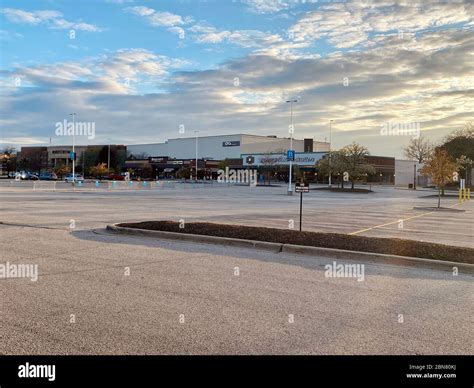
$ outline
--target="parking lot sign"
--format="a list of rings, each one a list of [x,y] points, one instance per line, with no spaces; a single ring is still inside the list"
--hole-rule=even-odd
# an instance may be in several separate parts
[[[287,160],[290,161],[294,161],[295,159],[295,151],[293,150],[288,150],[287,153]]]
[[[303,193],[309,193],[309,184],[307,183],[302,182],[300,183],[296,183],[295,186],[295,191],[296,193],[300,193],[300,216],[299,229],[301,232],[302,228],[302,209],[303,197]]]
[[[309,193],[309,184],[307,183],[296,183],[295,186],[295,192],[298,193]]]

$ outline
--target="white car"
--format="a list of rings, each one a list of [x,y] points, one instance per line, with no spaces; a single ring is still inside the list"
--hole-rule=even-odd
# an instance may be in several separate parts
[[[84,182],[84,180],[83,176],[79,174],[75,174],[75,182]],[[65,182],[73,182],[73,174],[67,174],[65,177]]]

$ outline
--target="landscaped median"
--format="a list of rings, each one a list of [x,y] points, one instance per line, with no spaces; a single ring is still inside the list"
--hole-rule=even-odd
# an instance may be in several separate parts
[[[107,229],[114,232],[191,241],[243,246],[294,253],[317,254],[330,257],[343,257],[349,259],[360,259],[361,255],[368,260],[409,264],[415,259],[422,263],[444,262],[448,267],[451,262],[468,264],[467,267],[474,269],[474,249],[465,247],[458,247],[426,242],[393,238],[384,238],[357,236],[341,234],[300,231],[271,228],[236,225],[194,222],[190,223],[182,223],[170,221],[147,221],[136,223],[124,223],[108,226]]]

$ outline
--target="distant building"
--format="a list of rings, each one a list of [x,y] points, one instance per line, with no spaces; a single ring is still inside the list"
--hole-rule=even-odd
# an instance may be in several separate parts
[[[395,174],[395,157],[375,156],[370,155],[365,158],[367,163],[373,166],[375,170],[375,174],[368,175],[367,182],[373,183],[390,184],[394,184]]]
[[[203,136],[197,138],[197,151],[198,157],[209,160],[240,159],[242,154],[261,153],[275,153],[285,151],[290,149],[290,138],[279,138],[275,136],[268,136],[241,134],[234,134],[232,135]],[[131,155],[143,157],[155,157],[164,156],[177,159],[192,159],[196,157],[196,137],[170,139],[164,143],[129,145],[128,150]],[[293,149],[298,152],[329,151],[329,143],[316,141],[312,139],[293,139]]]
[[[69,166],[73,164],[70,158],[70,153],[73,149],[72,145],[63,145],[65,146],[22,147],[18,155],[18,160],[20,163],[23,159],[29,167],[28,169],[37,172],[51,170],[61,165]],[[83,153],[89,150],[101,150],[109,145],[94,145],[82,146],[79,145],[74,147],[77,157],[76,162],[76,166],[80,166],[79,162]],[[123,154],[123,160],[126,160],[127,147],[123,145],[110,145],[111,148],[114,152]]]
[[[424,164],[416,161],[410,160],[400,160],[396,159],[395,162],[395,186],[399,186],[408,187],[416,182],[416,186],[422,187],[426,186],[430,183],[428,176],[422,175],[420,171]]]

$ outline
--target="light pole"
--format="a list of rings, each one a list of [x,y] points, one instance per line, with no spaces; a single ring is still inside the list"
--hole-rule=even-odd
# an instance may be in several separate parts
[[[75,153],[75,117],[77,113],[70,113],[71,117],[72,115],[73,123],[73,138],[72,151],[73,155],[72,162],[72,182],[74,186],[75,184],[75,158],[76,160]]]
[[[332,131],[332,122],[335,120],[329,120],[329,188],[333,187],[332,186],[332,178],[331,161],[331,149]]]
[[[417,166],[415,161],[414,166],[414,175],[413,180],[414,178],[413,183],[413,189],[416,190],[416,166]]]
[[[286,103],[290,103],[290,124],[291,122],[290,129],[290,150],[293,150],[293,134],[294,130],[293,121],[293,103],[295,103],[299,101],[295,99],[296,100],[290,100],[286,101]],[[290,158],[289,163],[289,181],[287,194],[291,195],[293,194],[292,185],[292,158]]]
[[[197,184],[198,178],[198,135],[198,131],[194,131],[195,135],[195,159],[196,167],[195,171],[196,175],[195,180]]]

